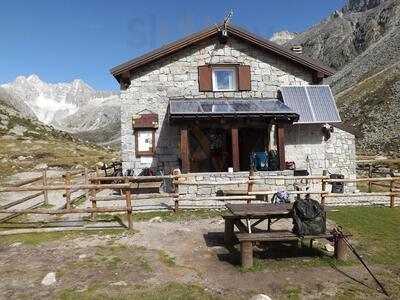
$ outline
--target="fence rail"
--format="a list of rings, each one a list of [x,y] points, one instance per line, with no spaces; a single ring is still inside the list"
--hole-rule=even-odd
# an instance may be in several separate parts
[[[250,171],[248,177],[242,180],[222,181],[196,181],[197,174],[181,174],[175,171],[172,175],[156,176],[101,176],[99,170],[93,171],[87,169],[64,173],[62,176],[50,177],[45,169],[41,176],[9,184],[0,188],[0,193],[9,193],[30,192],[34,193],[0,206],[0,214],[10,214],[6,218],[0,219],[0,222],[22,214],[47,214],[51,215],[72,214],[90,214],[93,221],[95,221],[98,213],[113,212],[126,212],[128,228],[132,229],[132,220],[133,202],[161,198],[167,198],[173,200],[174,205],[169,208],[175,211],[188,208],[199,208],[198,203],[206,201],[219,201],[223,202],[236,201],[245,201],[249,203],[259,200],[259,196],[264,196],[264,202],[278,191],[274,190],[255,190],[256,184],[265,184],[265,180],[300,181],[311,181],[320,186],[320,190],[294,191],[288,191],[289,195],[320,195],[322,205],[325,205],[327,198],[336,197],[366,197],[375,196],[388,197],[390,207],[395,207],[395,198],[400,196],[400,177],[391,177],[330,179],[326,172],[321,176],[259,176]],[[204,196],[198,197],[179,193],[180,187],[191,186],[233,186],[245,185],[245,189],[238,194],[226,195]],[[362,182],[377,184],[388,189],[388,191],[355,193],[333,193],[327,190],[327,184],[340,182],[344,184]],[[172,192],[166,193],[139,195],[133,193],[138,183],[162,182],[170,179],[172,183]],[[62,195],[66,204],[58,209],[48,209],[37,207],[48,203],[48,191],[64,191]],[[43,196],[43,201],[32,206],[16,210],[15,205]],[[74,207],[76,201],[85,195],[91,207],[83,208]],[[123,201],[124,205],[97,207],[98,202],[110,202],[112,201]],[[120,191],[121,195],[100,196],[96,194],[104,190],[115,190]],[[208,203],[200,207],[220,207],[220,206]],[[55,179],[62,179],[62,183],[51,183]],[[192,204],[184,203],[188,201]]]

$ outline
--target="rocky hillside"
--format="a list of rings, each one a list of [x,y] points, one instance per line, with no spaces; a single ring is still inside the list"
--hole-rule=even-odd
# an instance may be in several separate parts
[[[21,113],[10,107],[8,100],[0,97],[0,180],[10,175],[23,171],[28,171],[37,168],[42,168],[46,166],[56,168],[70,168],[82,166],[91,166],[100,161],[108,161],[118,158],[118,153],[113,150],[107,149],[88,143],[81,142],[66,132],[62,132],[33,119],[21,116]]]
[[[360,153],[370,154],[383,153],[398,157],[400,152],[400,63],[394,66],[367,78],[356,84],[350,89],[336,95],[336,99],[343,119],[345,128],[352,131],[356,134]]]
[[[352,61],[387,34],[398,29],[400,18],[398,0],[352,0],[340,11],[335,11],[327,19],[304,32],[298,35],[293,39],[289,41],[289,45],[303,45],[304,52],[309,56],[313,57],[336,69],[340,69]]]
[[[118,138],[120,134],[119,116],[120,112],[119,95],[115,92],[97,91],[81,80],[75,80],[70,83],[60,83],[52,84],[44,82],[36,75],[32,75],[27,77],[21,76],[17,77],[14,82],[4,84],[0,86],[0,95],[5,103],[18,111],[24,116],[36,119],[45,124],[50,125],[56,128],[70,133],[80,138],[84,138],[89,141],[104,144],[112,144],[118,143]]]
[[[306,54],[338,70],[336,74],[327,80],[336,95],[338,106],[347,129],[357,134],[358,151],[362,153],[389,153],[395,156],[400,156],[400,141],[399,137],[400,127],[399,117],[400,105],[400,70],[399,66],[400,48],[400,0],[350,0],[342,10],[334,12],[327,19],[295,37],[286,44],[287,48],[293,45],[302,45]]]

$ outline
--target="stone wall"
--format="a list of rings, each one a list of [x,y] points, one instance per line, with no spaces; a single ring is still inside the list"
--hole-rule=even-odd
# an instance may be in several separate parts
[[[212,173],[191,173],[186,182],[194,183],[211,182],[214,184],[210,185],[181,185],[179,188],[179,193],[186,195],[189,197],[203,197],[216,196],[219,190],[247,190],[247,183],[243,184],[219,185],[215,184],[222,183],[248,181],[249,172],[236,172],[232,173],[226,172],[214,172]],[[293,186],[294,180],[270,179],[264,179],[260,184],[254,185],[254,190],[277,190],[282,189],[290,191],[294,190]],[[274,171],[256,172],[254,176],[293,176],[293,171],[287,170],[283,171]]]
[[[351,178],[355,178],[356,170],[355,136],[336,127],[335,126],[334,131],[326,142],[321,130],[321,124],[296,124],[294,125],[286,126],[285,131],[286,142],[285,151],[287,161],[295,161],[297,169],[306,169],[310,171],[311,175],[321,175],[324,169],[331,173],[339,173]]]
[[[248,44],[235,39],[230,39],[226,45],[221,45],[216,39],[212,39],[207,42],[185,49],[169,57],[150,64],[136,71],[131,80],[131,86],[121,93],[122,104],[121,129],[123,170],[134,169],[137,174],[143,167],[160,167],[167,173],[178,166],[179,152],[179,134],[177,128],[169,125],[166,114],[169,99],[184,98],[184,99],[199,98],[276,98],[278,88],[283,85],[308,85],[312,80],[311,72],[298,65],[260,50]],[[244,92],[199,92],[198,81],[198,67],[209,63],[213,64],[222,63],[242,63],[251,66],[251,80],[252,90]],[[160,127],[156,133],[156,155],[152,162],[135,157],[134,137],[131,120],[132,116],[146,109],[158,113]]]

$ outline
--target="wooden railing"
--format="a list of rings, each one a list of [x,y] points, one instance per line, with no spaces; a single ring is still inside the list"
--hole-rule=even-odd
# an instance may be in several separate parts
[[[321,186],[318,190],[297,191],[296,189],[287,193],[293,195],[319,195],[321,204],[325,206],[327,197],[362,197],[381,196],[388,197],[390,207],[395,207],[395,198],[400,196],[400,190],[397,185],[400,181],[400,177],[358,178],[332,179],[328,176],[263,176],[257,175],[252,172],[244,179],[220,182],[210,181],[194,181],[191,177],[199,175],[174,173],[173,175],[157,176],[119,176],[115,177],[101,176],[99,171],[90,171],[86,169],[66,173],[62,176],[49,177],[45,169],[41,176],[13,183],[0,188],[0,193],[32,192],[32,194],[11,202],[0,207],[0,214],[9,214],[8,218],[22,214],[47,214],[51,215],[68,214],[90,214],[93,221],[97,218],[97,213],[116,212],[126,212],[128,228],[132,229],[132,220],[133,202],[142,201],[146,202],[150,199],[167,198],[173,200],[173,205],[170,209],[176,211],[184,207],[180,202],[185,201],[199,202],[204,201],[220,201],[224,202],[237,201],[244,201],[251,202],[257,200],[259,196],[265,196],[265,201],[278,191],[270,190],[256,189],[259,184],[263,185],[266,180],[298,181],[303,180],[314,182],[314,186]],[[220,195],[200,197],[187,197],[179,192],[180,187],[191,186],[226,186],[239,185],[243,188],[243,192],[237,195]],[[362,182],[384,183],[389,191],[361,193],[332,193],[327,190],[327,184],[340,182],[344,184]],[[160,182],[166,180],[172,180],[172,191],[168,193],[141,195],[132,194],[139,183]],[[65,201],[65,205],[58,209],[38,208],[39,205],[48,204],[49,191],[61,191]],[[43,201],[33,207],[29,207],[22,209],[14,209],[16,205],[43,195]],[[78,208],[73,204],[84,195],[91,207],[83,208]],[[98,202],[123,201],[124,205],[98,207]],[[120,191],[120,195],[97,195],[102,190],[113,190]],[[40,181],[41,185],[30,185]],[[61,179],[61,183],[53,182]],[[81,196],[76,196],[80,192]]]
[[[198,197],[186,198],[179,194],[175,200],[175,207],[178,208],[180,200],[207,201],[215,200],[220,201],[241,201],[245,200],[249,203],[257,198],[256,196],[266,196],[266,201],[268,201],[268,197],[277,193],[277,190],[254,190],[256,184],[264,183],[267,180],[297,181],[301,180],[314,181],[322,188],[319,190],[295,191],[286,191],[290,195],[319,195],[321,200],[322,205],[326,205],[326,198],[355,197],[388,197],[388,203],[390,207],[395,207],[395,198],[400,196],[400,177],[361,178],[331,179],[328,175],[316,176],[261,176],[255,175],[251,171],[247,179],[221,182],[209,181],[190,181],[191,174],[184,174],[175,179],[175,184],[177,187],[182,186],[222,186],[243,185],[247,186],[244,192],[239,195],[225,196]],[[362,182],[368,182],[377,185],[383,182],[387,182],[390,184],[380,184],[387,187],[389,191],[376,192],[338,193],[332,193],[327,190],[327,184],[339,182],[344,184]]]

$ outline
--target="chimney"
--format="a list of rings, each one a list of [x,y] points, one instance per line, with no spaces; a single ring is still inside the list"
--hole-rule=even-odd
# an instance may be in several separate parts
[[[291,50],[297,54],[302,54],[303,52],[303,47],[300,45],[295,45],[297,46],[292,46]]]

